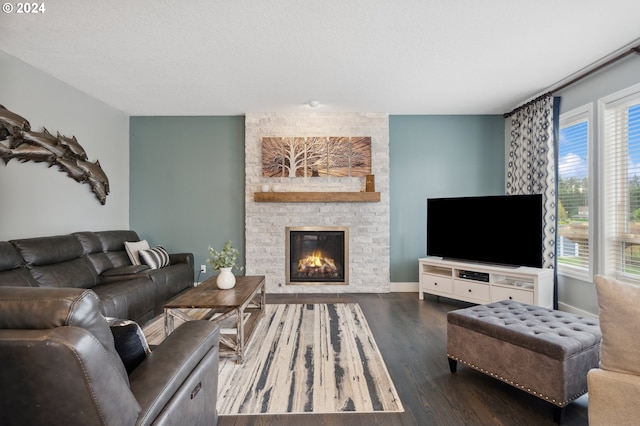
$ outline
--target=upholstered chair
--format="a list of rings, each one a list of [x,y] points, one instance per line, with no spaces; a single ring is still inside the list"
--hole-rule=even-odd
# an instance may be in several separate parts
[[[629,425],[637,425],[640,418],[640,342],[640,287],[624,283],[597,274],[595,281],[600,311],[600,325],[602,332],[599,367],[588,372],[588,416],[590,426]]]

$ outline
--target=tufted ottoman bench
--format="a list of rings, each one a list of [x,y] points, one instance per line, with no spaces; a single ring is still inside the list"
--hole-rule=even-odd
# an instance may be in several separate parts
[[[565,406],[587,392],[587,371],[598,366],[601,335],[598,320],[581,317],[565,312],[505,300],[500,302],[470,307],[449,312],[447,316],[447,353],[451,372],[455,374],[458,361],[472,368],[527,392],[552,404],[555,423],[561,423]]]

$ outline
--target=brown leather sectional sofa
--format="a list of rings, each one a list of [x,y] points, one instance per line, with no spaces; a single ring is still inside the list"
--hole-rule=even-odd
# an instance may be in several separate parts
[[[112,230],[96,232],[79,232],[63,235],[11,240],[0,242],[0,286],[65,287],[92,289],[99,297],[103,316],[127,319],[143,324],[163,312],[164,303],[194,284],[193,253],[170,254],[170,265],[159,269],[151,269],[145,265],[133,265],[126,252],[124,243],[139,241],[137,233],[131,230]]]

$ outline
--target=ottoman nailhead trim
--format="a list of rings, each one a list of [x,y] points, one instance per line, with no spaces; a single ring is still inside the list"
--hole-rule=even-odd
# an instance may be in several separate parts
[[[555,399],[517,383],[500,375],[494,373],[483,368],[479,367],[472,363],[463,360],[457,357],[447,353],[448,358],[450,358],[454,360],[462,363],[467,366],[506,383],[522,390],[535,396],[545,400],[554,404],[560,407],[564,407],[565,406],[577,398],[585,394],[587,391],[586,389],[581,393],[573,396],[569,399],[562,402],[559,402]]]

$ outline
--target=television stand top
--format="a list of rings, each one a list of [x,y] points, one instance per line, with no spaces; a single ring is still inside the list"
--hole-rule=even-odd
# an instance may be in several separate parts
[[[482,266],[482,265],[487,266],[494,266],[502,268],[507,268],[516,269],[522,267],[522,266],[507,264],[493,263],[474,260],[460,259],[447,257],[443,257],[442,260],[458,263],[463,263],[476,264]]]

